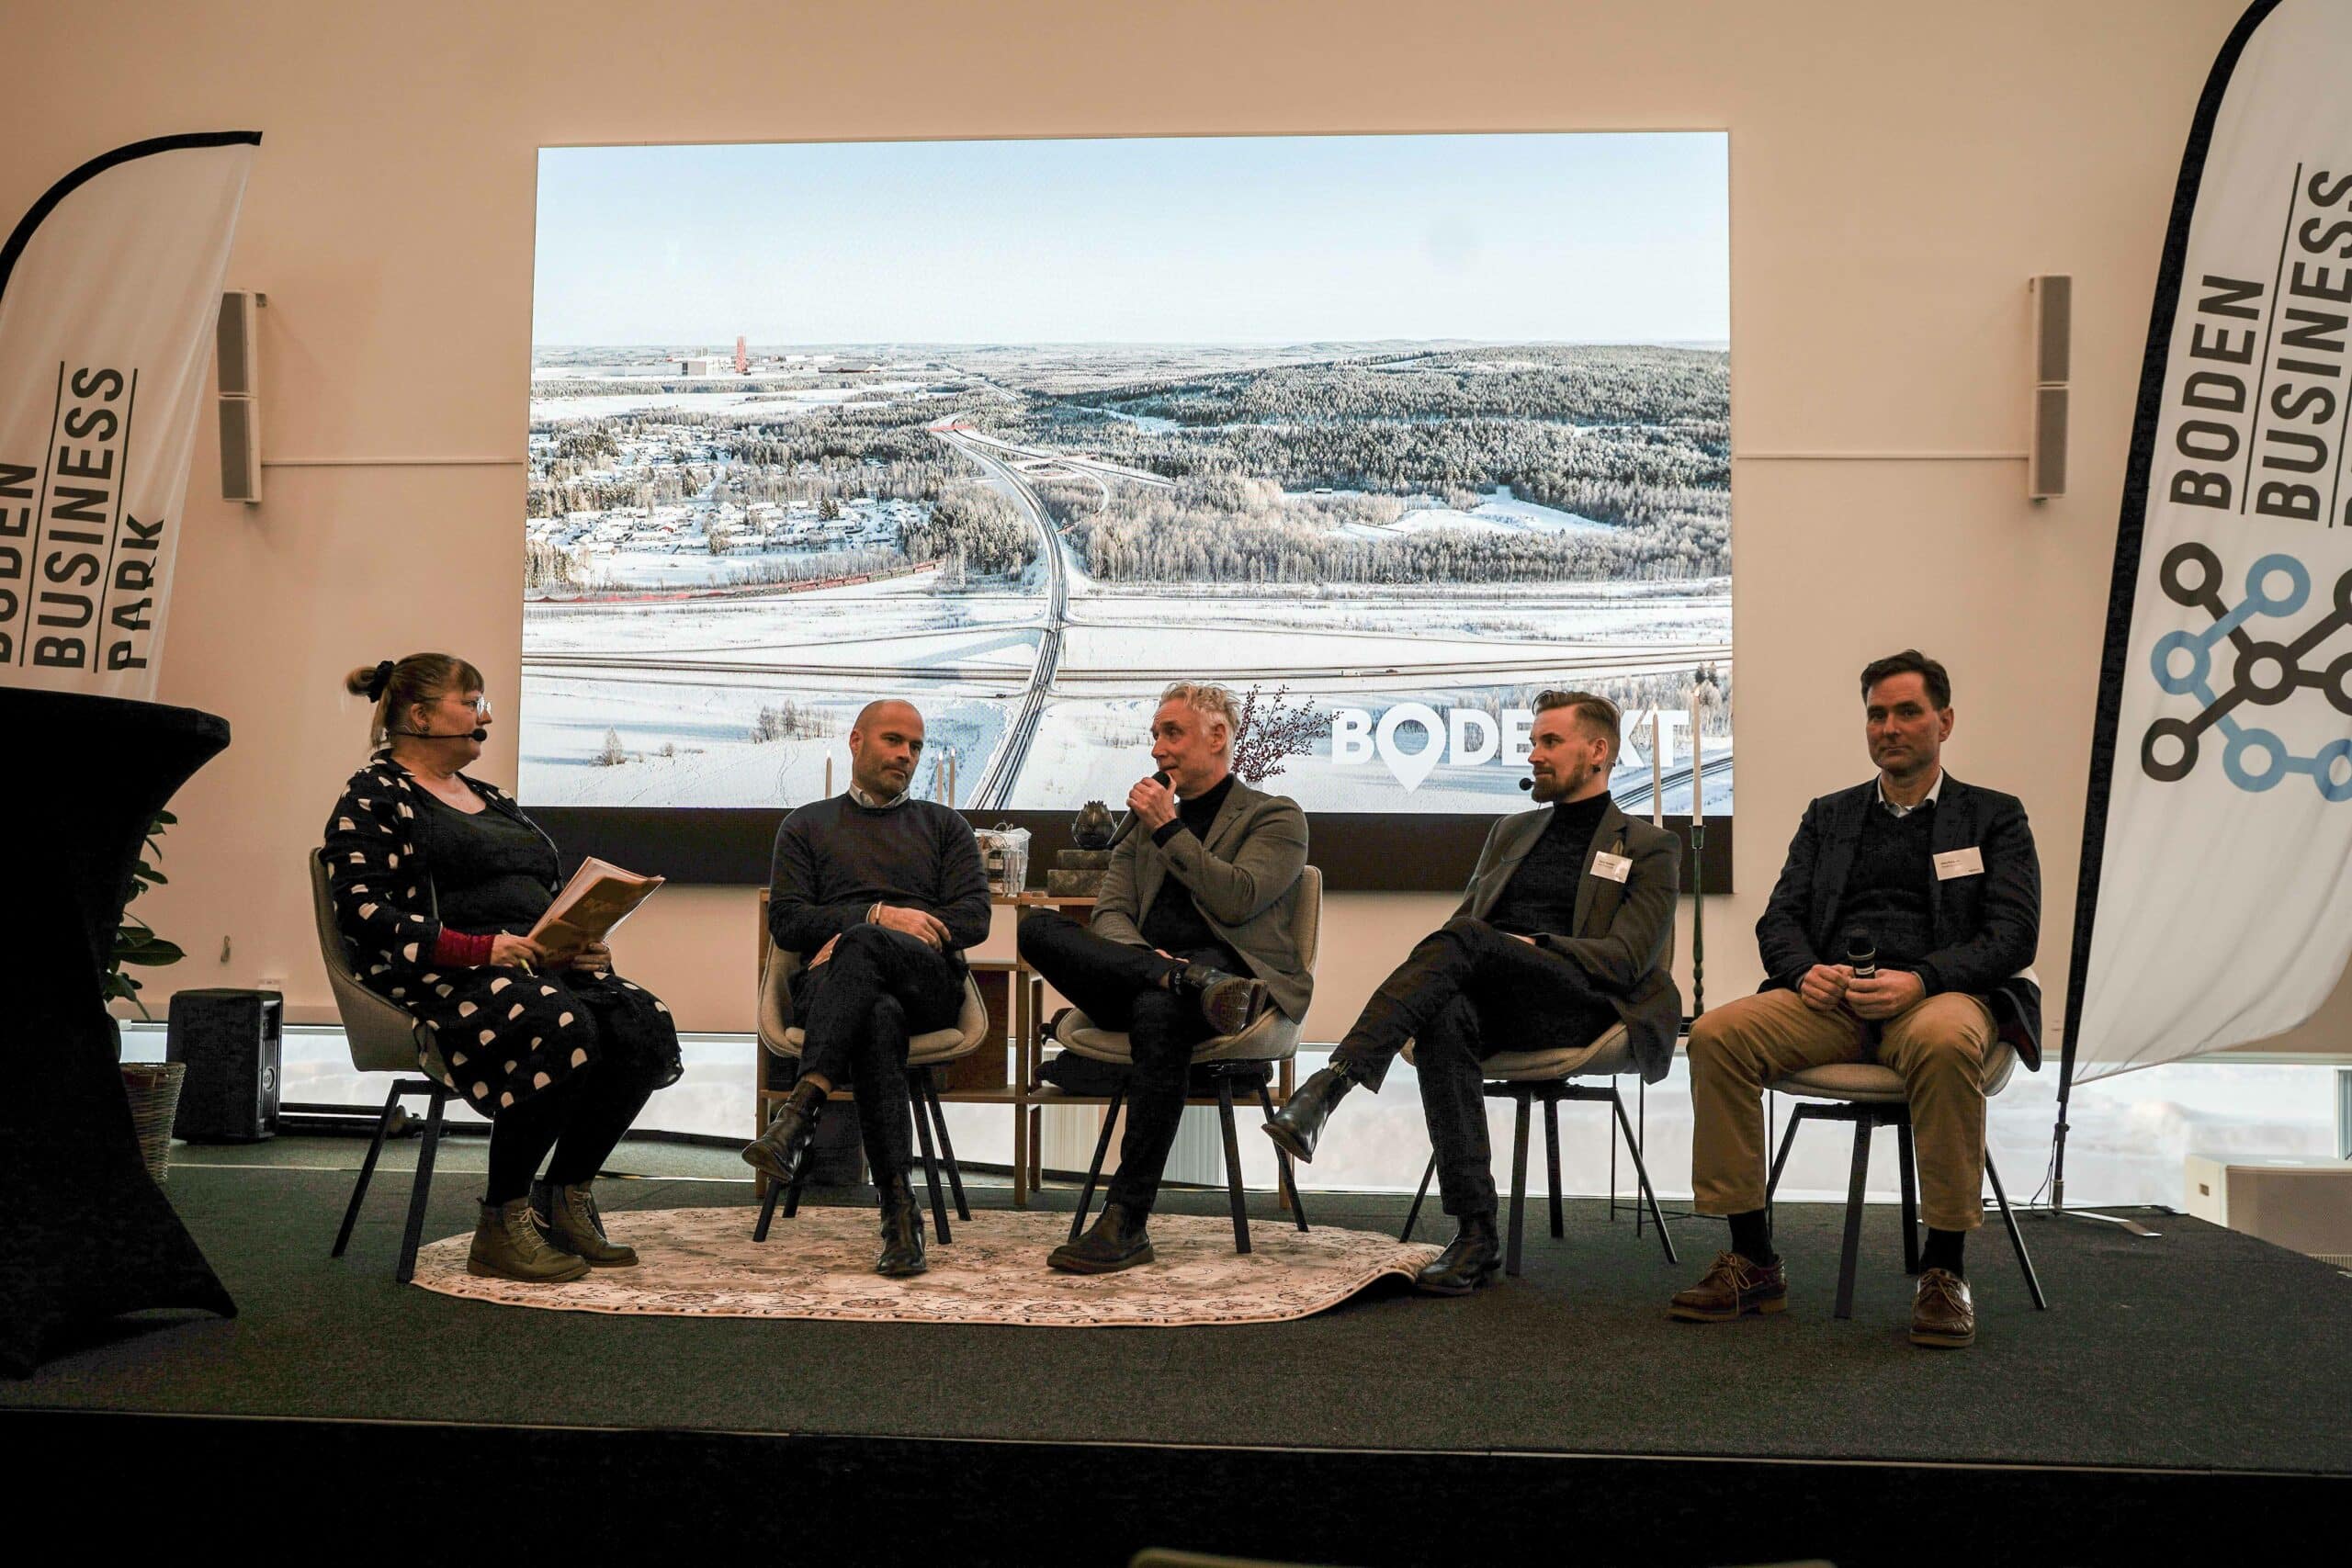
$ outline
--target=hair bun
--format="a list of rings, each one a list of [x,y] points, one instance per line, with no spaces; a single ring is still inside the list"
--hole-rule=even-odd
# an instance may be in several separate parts
[[[371,702],[380,701],[395,669],[394,660],[386,660],[377,664],[361,689],[361,694]]]

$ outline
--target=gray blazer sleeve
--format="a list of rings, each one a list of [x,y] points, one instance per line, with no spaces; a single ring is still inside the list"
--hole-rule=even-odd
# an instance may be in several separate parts
[[[1604,934],[1590,937],[1545,934],[1539,939],[1544,945],[1576,963],[1589,976],[1597,989],[1618,995],[1629,994],[1641,980],[1662,966],[1669,951],[1678,895],[1681,848],[1678,840],[1661,832],[1636,852],[1627,880],[1626,893]]]
[[[1098,897],[1090,931],[1112,942],[1141,947],[1151,946],[1140,931],[1136,871],[1139,847],[1148,836],[1138,830],[1129,832],[1113,851]]]
[[[1296,884],[1307,857],[1307,824],[1303,811],[1286,796],[1269,796],[1247,828],[1230,862],[1213,855],[1196,834],[1178,833],[1162,849],[1170,871],[1211,919],[1228,927],[1242,925],[1272,905]]]

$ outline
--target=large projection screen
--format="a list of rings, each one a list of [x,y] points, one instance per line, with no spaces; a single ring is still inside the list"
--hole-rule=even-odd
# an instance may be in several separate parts
[[[1317,860],[1355,858],[1358,886],[1455,886],[1494,815],[1519,809],[1532,700],[1547,686],[1598,690],[1625,708],[1629,733],[1612,790],[1630,813],[1727,815],[1733,804],[1726,137],[1681,132],[954,141],[545,149],[540,154],[519,767],[523,800],[564,823],[567,843],[706,880],[760,880],[777,815],[846,784],[845,731],[865,701],[906,695],[925,713],[930,746],[915,786],[989,822],[1060,823],[1090,798],[1119,806],[1142,773],[1156,693],[1179,677],[1222,680],[1253,703],[1239,773],[1297,799],[1314,819]],[[1693,775],[1692,687],[1709,694]]]

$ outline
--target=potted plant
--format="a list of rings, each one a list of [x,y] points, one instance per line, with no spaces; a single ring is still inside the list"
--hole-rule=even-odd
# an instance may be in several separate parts
[[[140,997],[141,982],[125,971],[125,965],[157,966],[179,962],[186,955],[178,945],[160,937],[149,924],[129,911],[129,906],[151,886],[165,885],[168,879],[153,863],[162,858],[158,838],[177,820],[169,811],[159,811],[152,821],[145,841],[146,852],[137,862],[103,979],[103,999],[108,1004],[124,999],[137,1009],[142,1021],[152,1021],[152,1013]],[[166,1179],[170,1139],[186,1068],[182,1064],[123,1064],[120,1068],[144,1162],[159,1185]],[[118,1025],[118,1060],[121,1055]]]

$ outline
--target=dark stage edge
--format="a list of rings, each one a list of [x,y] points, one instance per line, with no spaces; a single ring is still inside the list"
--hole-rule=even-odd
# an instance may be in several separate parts
[[[1144,1544],[1359,1564],[1571,1555],[1585,1562],[1913,1562],[1940,1535],[1977,1562],[2165,1562],[2221,1524],[2242,1559],[2254,1540],[2339,1521],[2352,1495],[2352,1280],[2323,1264],[2176,1215],[2154,1242],[2083,1222],[2027,1221],[2054,1310],[2035,1314],[1996,1228],[1971,1245],[1981,1342],[1967,1352],[1920,1351],[1903,1340],[1908,1298],[1892,1210],[1871,1211],[1855,1318],[1830,1319],[1838,1211],[1786,1205],[1780,1226],[1796,1297],[1787,1314],[1714,1327],[1668,1323],[1662,1304],[1722,1244],[1719,1225],[1681,1222],[1679,1268],[1598,1202],[1574,1203],[1562,1241],[1532,1224],[1525,1279],[1455,1302],[1382,1287],[1297,1324],[1171,1330],[1083,1330],[638,1318],[498,1309],[393,1283],[401,1190],[379,1189],[345,1260],[324,1257],[350,1178],[340,1171],[178,1167],[169,1194],[245,1310],[232,1323],[151,1314],[83,1338],[23,1382],[0,1384],[0,1430],[27,1497],[138,1467],[141,1509],[175,1521],[320,1526],[457,1495],[428,1477],[492,1477],[510,1502],[569,1495],[589,1510],[597,1553],[708,1542],[832,1551],[840,1562],[1120,1562]],[[729,1203],[748,1206],[748,1187],[651,1180],[603,1188],[606,1210]],[[1401,1200],[1309,1196],[1317,1221],[1395,1230]],[[470,1228],[473,1178],[451,1171],[438,1185],[428,1235]],[[351,1161],[354,1145],[322,1139],[319,1164]],[[1219,1195],[1182,1193],[1170,1206],[1216,1213]]]

